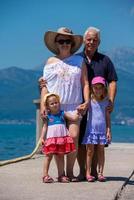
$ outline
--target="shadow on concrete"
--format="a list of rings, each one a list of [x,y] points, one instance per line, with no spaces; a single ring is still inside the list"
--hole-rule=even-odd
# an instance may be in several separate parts
[[[107,181],[121,181],[125,182],[128,181],[127,184],[128,185],[134,185],[134,181],[133,180],[129,180],[129,182],[127,177],[111,177],[109,176],[105,178],[107,178]]]

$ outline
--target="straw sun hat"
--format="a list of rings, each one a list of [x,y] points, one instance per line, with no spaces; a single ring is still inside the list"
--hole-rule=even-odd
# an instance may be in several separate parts
[[[44,41],[48,49],[55,54],[58,54],[58,50],[55,42],[56,36],[60,34],[60,35],[71,36],[73,40],[74,45],[73,43],[71,50],[71,53],[75,53],[80,47],[81,46],[83,41],[83,37],[81,35],[77,35],[73,34],[72,30],[69,29],[65,27],[62,27],[58,29],[57,32],[51,31],[47,31],[44,36]]]

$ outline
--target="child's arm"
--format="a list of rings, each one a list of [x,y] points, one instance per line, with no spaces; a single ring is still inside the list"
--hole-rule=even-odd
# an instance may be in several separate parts
[[[41,91],[40,102],[40,114],[43,119],[45,118],[47,113],[46,108],[44,104],[44,98],[43,100],[44,96],[48,93],[48,91],[46,87],[43,87]]]
[[[90,90],[88,78],[88,74],[86,65],[83,63],[82,70],[81,81],[83,93],[84,103],[78,106],[78,108],[77,108],[80,113],[83,114],[85,114],[83,113],[87,110],[90,98]]]
[[[41,132],[41,136],[40,136],[42,144],[43,146],[45,142],[45,138],[47,131],[47,121],[45,119],[45,122],[42,128]]]
[[[71,114],[67,112],[64,112],[64,115],[65,119],[69,120],[70,121],[78,121],[80,117],[80,116],[77,112],[76,110],[76,114]]]
[[[111,142],[112,138],[111,129],[111,120],[110,113],[106,108],[106,134],[108,142]]]

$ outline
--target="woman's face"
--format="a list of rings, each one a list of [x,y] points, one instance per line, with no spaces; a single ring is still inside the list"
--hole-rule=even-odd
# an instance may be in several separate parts
[[[65,52],[66,52],[70,53],[71,51],[72,41],[70,37],[65,35],[66,36],[62,35],[58,35],[56,39],[56,43],[57,47],[58,48],[60,53]]]

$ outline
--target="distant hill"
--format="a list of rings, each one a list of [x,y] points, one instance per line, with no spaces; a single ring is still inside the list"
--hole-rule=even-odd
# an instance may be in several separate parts
[[[11,67],[4,69],[0,69],[0,120],[22,120],[26,121],[30,119],[35,119],[35,115],[36,109],[34,103],[33,105],[33,100],[39,98],[39,92],[37,80],[42,74],[43,65],[33,70],[27,70],[16,67]],[[119,79],[118,84],[118,93],[116,99],[115,109],[112,115],[112,121],[119,122],[123,120],[128,121],[126,120],[134,121],[134,86],[133,88],[134,80],[134,49],[130,48],[115,49],[110,52],[106,52],[112,60],[115,65]]]
[[[0,120],[4,119],[13,120],[13,119],[20,120],[24,120],[31,119],[35,118],[35,106],[33,103],[33,99],[35,99],[39,98],[39,93],[37,81],[40,76],[41,76],[42,72],[42,71],[29,70],[25,70],[17,67],[11,67],[1,70],[0,71],[0,114]]]
[[[129,72],[133,74],[134,74],[134,48],[129,48],[123,47],[125,48],[118,48],[114,49],[109,52],[106,52],[107,56],[108,54],[110,58],[111,58],[115,65],[117,69],[125,70],[123,71],[125,72]]]

